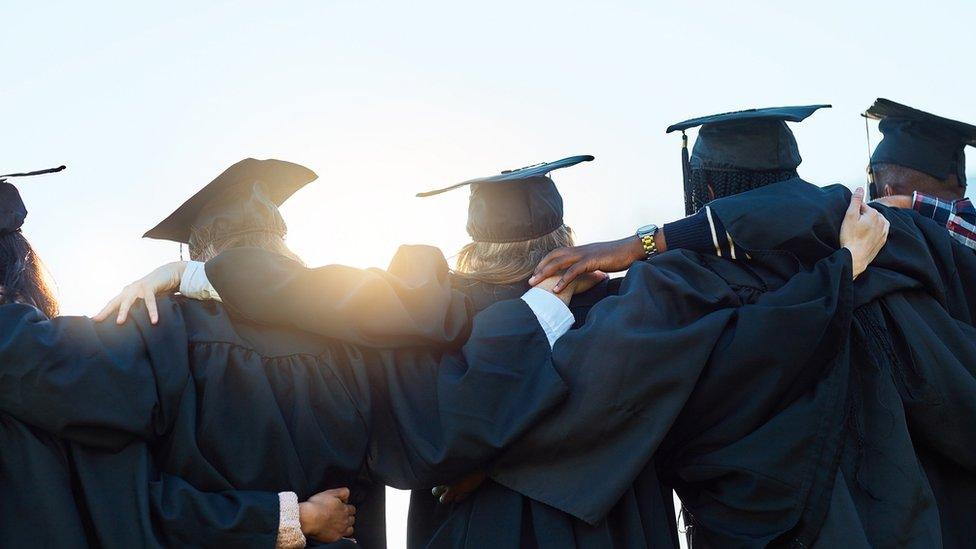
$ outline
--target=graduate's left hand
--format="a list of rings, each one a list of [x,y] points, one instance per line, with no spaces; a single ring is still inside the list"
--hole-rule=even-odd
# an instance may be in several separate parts
[[[125,287],[120,294],[111,300],[93,319],[98,322],[102,322],[117,311],[116,322],[120,325],[124,323],[132,306],[141,299],[145,301],[151,323],[155,325],[158,321],[158,312],[155,296],[160,293],[165,293],[179,289],[183,273],[186,268],[186,262],[172,262],[156,269],[149,274]]]
[[[890,225],[889,221],[876,210],[864,203],[864,188],[857,188],[853,194],[843,222],[841,226],[839,238],[841,246],[848,249],[852,256],[853,277],[856,279],[876,257],[886,242]]]
[[[618,272],[628,269],[634,262],[645,258],[646,254],[641,241],[633,235],[616,241],[594,243],[557,249],[547,254],[537,266],[528,284],[535,286],[550,277],[560,275],[555,288],[555,293],[561,292],[572,282],[587,273],[600,272]],[[664,242],[662,233],[659,249],[663,251]]]
[[[448,486],[441,486],[435,487],[432,491],[433,496],[438,498],[439,503],[444,504],[448,504],[460,502],[467,498],[469,495],[479,488],[486,478],[486,473],[479,471],[468,475]]]

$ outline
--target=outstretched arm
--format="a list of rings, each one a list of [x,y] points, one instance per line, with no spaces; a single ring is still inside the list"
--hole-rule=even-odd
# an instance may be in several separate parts
[[[618,272],[629,268],[634,262],[646,259],[646,252],[641,240],[634,235],[617,240],[558,249],[548,254],[537,266],[530,281],[533,285],[551,276],[562,275],[555,291],[561,291],[564,286],[582,274],[594,271]],[[703,254],[738,260],[748,258],[748,250],[741,247],[722,219],[722,214],[709,206],[695,214],[664,225],[655,235],[656,250],[660,253],[669,250],[683,249]],[[764,227],[771,215],[779,218],[788,217],[788,200],[778,203],[756,203],[757,214],[749,218],[748,225]],[[873,214],[863,201],[864,191],[859,188],[854,192],[854,199],[857,203],[858,218],[874,218]],[[749,201],[749,192],[722,200],[726,203],[731,200],[741,204]],[[863,271],[860,265],[855,264],[855,277]],[[874,222],[883,222],[875,218]],[[841,246],[847,245],[842,241]]]
[[[324,336],[364,345],[386,347],[457,344],[464,340],[469,330],[470,313],[466,296],[452,289],[447,264],[439,250],[425,246],[403,246],[398,252],[387,271],[334,265],[311,269],[298,262],[275,253],[255,248],[234,248],[207,262],[205,272],[201,263],[177,263],[166,265],[127,287],[94,318],[101,321],[115,314],[117,323],[123,323],[132,304],[143,298],[155,325],[155,295],[178,289],[188,297],[220,300],[237,315],[259,323],[294,327]]]

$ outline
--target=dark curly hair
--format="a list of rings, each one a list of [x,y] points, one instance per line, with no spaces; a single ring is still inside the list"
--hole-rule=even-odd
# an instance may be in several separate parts
[[[47,274],[42,262],[28,241],[19,230],[0,236],[0,304],[11,303],[25,303],[38,308],[49,317],[57,316],[59,310],[58,303],[48,282]]]
[[[753,171],[747,170],[713,170],[697,168],[690,170],[690,193],[686,193],[685,200],[686,215],[691,215],[697,212],[709,202],[714,199],[722,198],[790,179],[798,177],[796,170]]]

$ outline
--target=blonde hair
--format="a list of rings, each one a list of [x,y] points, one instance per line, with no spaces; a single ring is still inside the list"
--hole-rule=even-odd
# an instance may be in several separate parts
[[[206,261],[215,257],[227,249],[243,247],[253,247],[279,254],[304,264],[298,255],[288,248],[284,238],[287,233],[287,225],[279,218],[273,221],[263,222],[263,226],[255,226],[231,229],[218,223],[199,228],[193,227],[189,241],[190,258],[196,261]]]
[[[537,264],[550,252],[558,248],[574,246],[573,230],[564,224],[556,230],[541,237],[529,240],[508,243],[472,242],[464,246],[457,255],[455,272],[459,276],[499,285],[523,282],[530,278]]]

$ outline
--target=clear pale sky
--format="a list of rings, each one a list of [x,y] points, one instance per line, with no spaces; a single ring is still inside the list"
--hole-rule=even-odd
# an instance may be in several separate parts
[[[66,173],[24,181],[20,187],[30,210],[25,230],[57,279],[65,314],[92,314],[125,284],[178,255],[177,244],[139,239],[141,235],[231,163],[248,156],[291,160],[311,167],[321,176],[282,208],[290,226],[290,245],[312,265],[337,262],[361,266],[383,266],[400,243],[433,243],[452,255],[465,241],[466,191],[417,200],[413,193],[506,169],[576,154],[594,154],[597,161],[554,173],[566,203],[566,218],[582,241],[621,237],[648,222],[661,223],[682,215],[678,135],[664,135],[666,125],[690,117],[751,107],[833,103],[794,129],[804,158],[799,173],[813,183],[863,184],[867,153],[863,120],[858,115],[878,96],[975,123],[972,39],[973,2],[819,2],[804,8],[793,2],[394,2],[321,0],[298,2],[4,2],[0,8],[0,65],[3,71],[0,173],[68,164]],[[395,494],[390,503],[391,547],[401,547],[406,500]],[[872,122],[872,144],[880,139]]]

